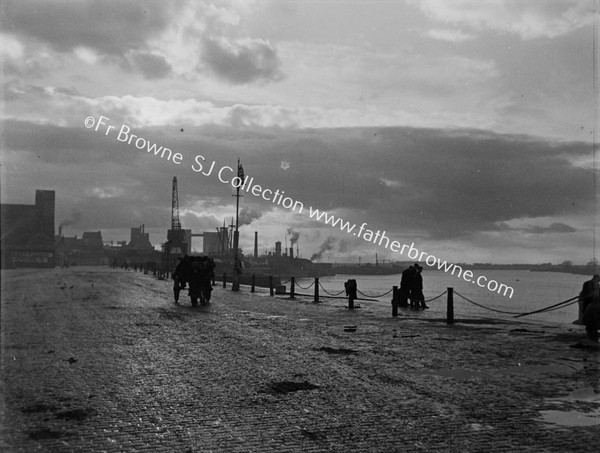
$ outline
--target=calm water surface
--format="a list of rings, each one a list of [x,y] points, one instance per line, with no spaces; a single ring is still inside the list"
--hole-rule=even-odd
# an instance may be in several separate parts
[[[514,318],[512,314],[502,314],[481,308],[463,299],[459,294],[483,306],[508,312],[525,313],[553,305],[578,295],[584,281],[589,280],[591,276],[562,273],[501,270],[478,270],[475,276],[483,275],[489,280],[494,280],[514,288],[512,297],[497,294],[444,272],[423,270],[423,274],[425,299],[431,299],[444,292],[449,287],[453,287],[455,292],[454,305],[456,315],[482,316],[494,318]],[[392,286],[400,284],[400,275],[383,276],[345,275],[338,275],[331,277],[322,277],[319,282],[329,293],[337,293],[343,289],[345,280],[356,279],[359,291],[370,296],[378,296],[391,290]],[[578,306],[575,304],[558,310],[527,316],[519,319],[531,321],[547,321],[566,324],[570,324],[577,318]],[[442,313],[445,317],[446,309],[446,295],[429,303],[430,311]],[[362,302],[363,304],[374,303],[390,306],[391,293],[378,298],[378,302]],[[305,287],[313,280],[298,280],[299,284]]]

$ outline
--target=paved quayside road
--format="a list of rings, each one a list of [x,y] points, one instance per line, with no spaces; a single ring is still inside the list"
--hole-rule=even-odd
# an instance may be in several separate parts
[[[132,271],[80,267],[67,269],[2,271],[2,410],[0,450],[8,452],[18,451],[311,452],[500,451],[563,452],[596,451],[600,444],[598,348],[585,342],[583,329],[576,327],[482,320],[448,326],[435,314],[391,316],[391,310],[367,304],[351,313],[343,300],[316,304],[308,300],[292,300],[215,287],[212,305],[193,309],[185,298],[180,306],[173,303],[170,282]],[[344,332],[344,325],[357,325],[356,332]]]

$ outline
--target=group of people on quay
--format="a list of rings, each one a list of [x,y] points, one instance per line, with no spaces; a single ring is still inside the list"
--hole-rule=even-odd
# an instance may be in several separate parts
[[[418,264],[420,263],[415,263],[403,271],[399,290],[400,294],[400,307],[409,306],[414,309],[425,309],[430,308],[426,305],[423,290],[423,280],[422,273],[423,267]]]
[[[187,283],[189,288],[188,291],[192,305],[196,306],[199,301],[201,305],[208,304],[210,301],[213,288],[211,283],[215,278],[214,270],[216,266],[212,258],[204,256],[190,256],[186,255],[180,259],[172,275],[174,283],[173,289],[175,302],[178,303],[180,291],[185,288]]]
[[[588,336],[594,340],[598,341],[600,326],[600,275],[595,274],[591,279],[585,282],[579,295],[579,318],[576,323],[585,325]]]
[[[210,282],[214,279],[214,261],[206,257],[185,257],[179,259],[179,263],[173,273],[175,300],[178,300],[180,290],[185,288],[187,283],[190,287],[190,296],[194,306],[199,299],[201,303],[209,302],[212,289]],[[579,318],[573,323],[585,326],[587,335],[593,340],[598,341],[600,328],[600,274],[594,274],[592,278],[584,283],[578,297],[579,307]],[[423,268],[419,263],[415,263],[402,272],[399,293],[399,306],[420,310],[430,308],[426,305],[423,291],[423,279],[422,272]],[[146,271],[148,266],[126,263],[120,267],[127,269],[131,266],[135,270],[139,269]],[[117,267],[115,262],[112,267]]]

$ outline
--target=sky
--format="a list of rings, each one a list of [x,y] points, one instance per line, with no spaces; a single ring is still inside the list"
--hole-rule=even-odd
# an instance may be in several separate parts
[[[338,262],[407,261],[406,256],[310,217],[315,209],[390,238],[451,262],[535,263],[588,262],[597,257],[598,229],[598,28],[600,0],[352,0],[95,1],[3,0],[0,6],[0,57],[2,62],[1,203],[33,204],[35,189],[56,190],[56,223],[67,237],[100,230],[105,241],[129,240],[129,228],[144,225],[154,245],[164,243],[171,220],[172,179],[177,178],[181,224],[195,233],[214,231],[235,216],[235,188],[230,184],[239,158],[245,173],[259,188],[240,197],[240,244],[246,254],[253,253],[254,232],[259,231],[259,252],[273,251],[275,240],[289,246],[294,238],[300,256]],[[301,213],[261,196],[268,189],[303,205]],[[201,251],[202,239],[196,239],[193,247]]]

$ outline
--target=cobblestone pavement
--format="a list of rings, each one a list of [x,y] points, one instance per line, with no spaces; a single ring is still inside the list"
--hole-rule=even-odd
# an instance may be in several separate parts
[[[343,299],[314,304],[311,300],[294,300],[216,287],[210,306],[193,308],[185,299],[174,305],[170,283],[145,274],[102,268],[51,269],[47,270],[8,270],[2,272],[2,409],[0,449],[9,452],[56,451],[239,452],[382,452],[429,451],[484,452],[570,452],[597,451],[600,444],[599,353],[597,346],[586,341],[581,327],[473,319],[446,326],[442,311],[404,312],[393,319],[390,308],[362,302],[362,308],[349,312]],[[356,331],[345,331],[347,325],[356,325]]]

